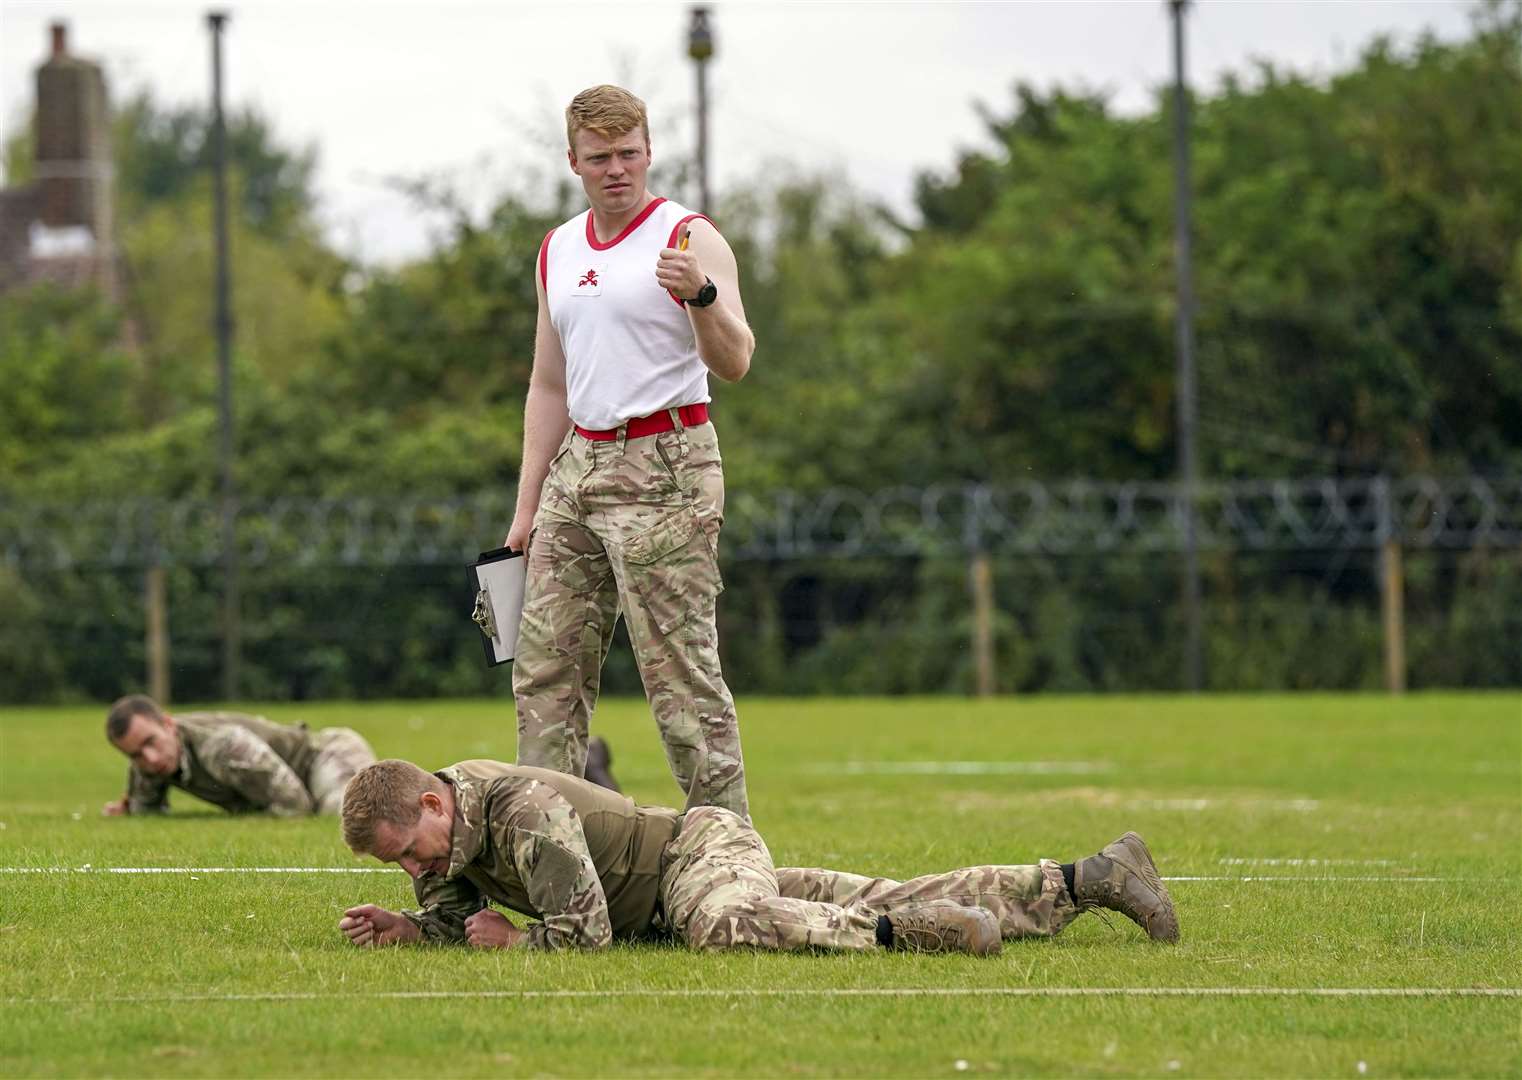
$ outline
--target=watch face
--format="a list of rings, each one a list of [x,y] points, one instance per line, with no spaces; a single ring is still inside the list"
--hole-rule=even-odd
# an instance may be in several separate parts
[[[707,306],[712,304],[717,298],[717,288],[711,280],[706,282],[700,290],[694,302],[697,306]]]

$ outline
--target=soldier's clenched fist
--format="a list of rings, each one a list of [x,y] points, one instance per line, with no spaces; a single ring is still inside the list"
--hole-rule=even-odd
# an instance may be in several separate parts
[[[522,934],[506,917],[491,909],[483,909],[466,919],[464,925],[467,942],[475,948],[510,948]]]
[[[688,223],[679,225],[677,247],[662,248],[658,256],[656,276],[659,283],[679,299],[690,299],[696,297],[707,280],[695,252],[688,250],[690,230]]]

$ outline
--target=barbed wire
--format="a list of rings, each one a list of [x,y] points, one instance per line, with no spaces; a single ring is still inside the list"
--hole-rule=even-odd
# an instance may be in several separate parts
[[[725,558],[736,560],[948,555],[979,551],[1010,555],[1054,555],[1117,552],[1164,553],[1182,550],[1187,502],[1178,483],[1114,483],[1077,480],[1063,483],[1022,482],[1008,485],[944,484],[871,490],[831,488],[818,492],[731,493],[724,533]],[[1522,547],[1522,477],[1319,478],[1235,481],[1200,485],[1195,501],[1197,543],[1204,550],[1313,550],[1374,548],[1393,538],[1409,548]],[[240,502],[235,510],[240,563],[245,566],[386,566],[463,564],[500,542],[514,509],[510,492],[439,498],[406,497],[296,498]],[[142,498],[74,503],[0,500],[0,562],[14,568],[205,566],[221,561],[220,505],[215,499]]]

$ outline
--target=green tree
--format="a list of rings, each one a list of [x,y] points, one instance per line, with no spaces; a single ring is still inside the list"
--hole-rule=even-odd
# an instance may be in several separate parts
[[[98,442],[127,428],[134,421],[119,389],[131,372],[131,358],[119,343],[121,325],[119,314],[92,292],[65,291],[48,285],[0,298],[0,416],[7,418],[0,428],[0,476],[9,480],[46,468],[58,455],[86,452]]]

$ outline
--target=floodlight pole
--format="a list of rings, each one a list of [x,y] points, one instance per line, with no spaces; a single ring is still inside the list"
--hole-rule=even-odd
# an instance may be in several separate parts
[[[1190,146],[1189,100],[1185,77],[1184,13],[1189,0],[1170,0],[1173,24],[1174,98],[1175,243],[1177,282],[1176,344],[1177,352],[1177,412],[1180,476],[1183,491],[1184,565],[1182,591],[1185,620],[1184,685],[1191,692],[1198,692],[1202,687],[1201,589],[1196,522],[1198,471],[1196,451],[1196,424],[1197,410],[1193,320],[1195,303],[1192,276]]]
[[[223,568],[222,657],[222,698],[228,701],[237,699],[241,645],[238,559],[235,522],[236,504],[233,469],[234,444],[231,375],[231,342],[233,327],[230,305],[230,284],[223,91],[222,36],[228,16],[223,12],[210,12],[206,15],[212,38],[212,110],[211,149],[214,185],[215,303],[219,396],[219,442],[221,543]]]
[[[709,182],[708,159],[708,102],[706,72],[707,64],[714,52],[714,39],[709,20],[709,7],[696,5],[691,8],[688,43],[688,55],[694,62],[696,78],[697,139],[696,154],[696,167],[698,176],[699,202],[698,209],[706,213],[713,212]]]

